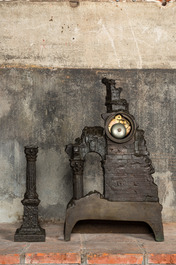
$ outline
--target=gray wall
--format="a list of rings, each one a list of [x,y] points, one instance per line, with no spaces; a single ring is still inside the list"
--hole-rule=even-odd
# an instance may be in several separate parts
[[[26,163],[24,153],[24,145],[37,144],[39,148],[37,163],[37,190],[41,200],[40,209],[41,218],[45,220],[53,220],[64,219],[66,205],[72,196],[72,179],[68,157],[64,150],[66,144],[74,142],[75,138],[79,137],[84,126],[103,126],[103,121],[100,114],[106,111],[104,104],[105,100],[105,86],[100,82],[104,76],[116,79],[119,85],[123,87],[122,97],[128,100],[131,114],[135,116],[140,128],[145,130],[145,136],[147,143],[156,172],[154,177],[159,189],[159,197],[163,207],[163,221],[176,221],[176,146],[176,122],[175,118],[176,102],[176,71],[163,69],[138,70],[78,69],[48,69],[11,67],[0,70],[1,81],[0,86],[1,103],[0,108],[0,172],[1,185],[0,192],[1,201],[0,214],[0,222],[13,222],[21,218],[23,210],[21,203],[25,189],[25,169]],[[95,164],[91,167],[87,162],[85,173],[86,182],[89,186],[85,191],[97,189],[102,190],[101,179],[101,168]],[[90,157],[91,165],[95,158]],[[95,182],[91,174],[96,178]]]

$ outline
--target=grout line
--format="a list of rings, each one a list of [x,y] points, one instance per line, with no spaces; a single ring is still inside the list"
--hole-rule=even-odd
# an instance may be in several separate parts
[[[86,253],[87,255],[86,247],[84,242],[86,241],[86,235],[84,234],[80,234],[80,251],[81,261],[81,265],[87,265],[87,257]]]
[[[147,253],[144,247],[143,242],[141,245],[140,242],[139,243],[137,239],[136,241],[135,241],[137,245],[142,251],[142,252],[144,255],[147,254]]]
[[[143,264],[144,265],[148,265],[148,254],[146,253],[144,253],[143,257],[144,255]]]
[[[20,264],[25,264],[25,255],[27,250],[31,245],[31,243],[28,244],[27,242],[26,245],[19,254],[20,254]]]
[[[143,256],[143,260],[142,265],[148,265],[148,255],[144,247],[144,246],[143,242],[141,245],[139,241],[138,243],[138,240],[135,240],[135,241],[137,245],[140,249],[142,252]]]

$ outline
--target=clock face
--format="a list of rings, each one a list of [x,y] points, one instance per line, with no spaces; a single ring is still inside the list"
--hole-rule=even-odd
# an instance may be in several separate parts
[[[132,136],[134,132],[135,126],[134,120],[132,119],[131,115],[121,112],[119,112],[108,117],[107,121],[106,122],[105,128],[107,136],[112,140],[118,143],[120,143],[128,141]]]
[[[110,122],[108,126],[108,129],[111,135],[116,138],[122,139],[126,137],[130,133],[131,129],[131,125],[129,121],[120,114],[119,114],[115,116]]]

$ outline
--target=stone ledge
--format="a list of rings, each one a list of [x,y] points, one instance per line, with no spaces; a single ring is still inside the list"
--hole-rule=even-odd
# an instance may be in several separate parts
[[[147,3],[145,4],[150,3],[159,3],[163,1],[161,0],[83,0],[79,1],[80,3],[85,2],[110,2],[108,3],[117,2],[124,2],[122,3],[126,2],[129,3],[138,2]],[[48,2],[52,3],[57,2],[68,2],[71,0],[23,0],[23,2]],[[22,1],[20,0],[0,0],[0,2],[13,2],[17,3]],[[176,2],[176,0],[166,0],[166,3],[171,3]]]
[[[0,255],[0,264],[19,264],[20,262],[20,254],[3,254],[5,255]]]
[[[52,264],[72,264],[76,263],[80,264],[81,262],[81,255],[78,253],[26,253],[25,258],[25,263],[34,264],[47,264],[45,263]]]
[[[144,264],[144,259],[146,264],[176,264],[176,254],[147,254],[149,255],[141,254],[113,254],[109,253],[89,254],[85,255],[80,253],[26,253],[25,256],[18,254],[8,254],[0,255],[0,264],[14,264],[12,265],[21,264],[89,264],[93,265],[98,264],[132,264],[130,265],[139,264]],[[21,263],[21,257],[24,260]],[[81,261],[84,260],[84,262]]]
[[[34,243],[22,242],[13,242],[14,233],[19,224],[0,224],[0,264],[14,264],[12,265],[21,264],[65,264],[80,264],[84,265],[109,264],[141,264],[145,265],[154,264],[176,264],[176,223],[164,225],[165,241],[163,242],[155,242],[152,234],[116,233],[91,233],[93,234],[85,233],[72,233],[70,241],[65,242],[63,238],[63,223],[59,223],[57,224],[48,224],[42,225],[46,230],[46,242],[38,242]]]
[[[87,255],[87,264],[142,264],[143,260],[143,255],[141,254],[112,254],[104,253],[102,254],[93,254]]]
[[[149,254],[148,257],[148,263],[151,264],[176,264],[176,254]]]

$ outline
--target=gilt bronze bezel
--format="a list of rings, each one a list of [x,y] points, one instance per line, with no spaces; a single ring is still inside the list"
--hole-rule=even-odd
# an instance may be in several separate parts
[[[119,143],[124,143],[130,141],[133,136],[136,130],[136,124],[133,118],[129,113],[125,113],[124,111],[120,111],[116,112],[109,116],[106,121],[105,126],[105,131],[108,138],[114,142]],[[131,125],[131,129],[129,134],[126,137],[122,138],[117,138],[113,137],[111,133],[109,132],[109,128],[108,128],[111,121],[115,118],[115,117],[119,114],[129,121],[130,125]]]

